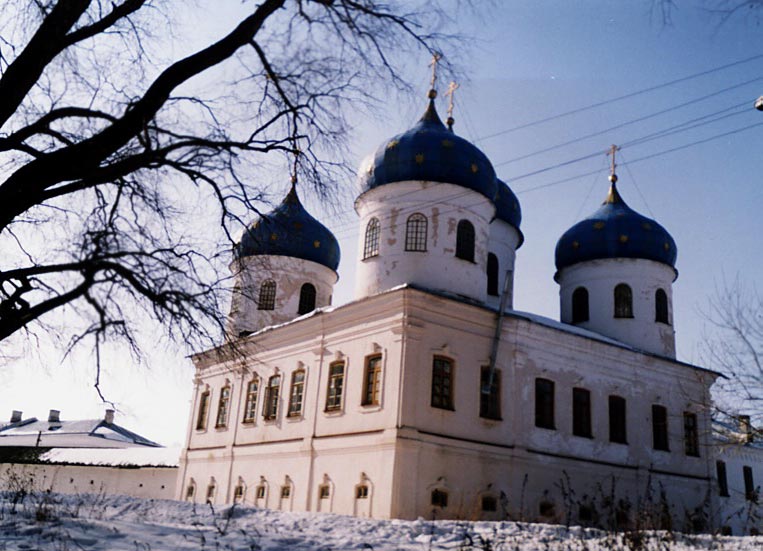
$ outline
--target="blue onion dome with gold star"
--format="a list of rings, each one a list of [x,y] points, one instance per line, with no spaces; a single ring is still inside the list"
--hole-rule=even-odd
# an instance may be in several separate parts
[[[336,271],[340,260],[340,249],[337,239],[327,228],[307,212],[300,201],[294,184],[281,204],[271,212],[263,215],[246,228],[239,243],[235,247],[234,256],[239,259],[250,256],[271,255],[292,257],[312,261]]]
[[[434,102],[436,94],[432,89],[428,107],[422,117],[412,128],[385,141],[377,150],[370,165],[363,168],[360,174],[362,193],[387,184],[405,181],[427,181],[453,184],[476,191],[492,201],[495,197],[497,188],[495,170],[485,154],[470,142],[458,136],[443,124],[437,113]]]
[[[520,236],[519,247],[523,243],[524,237],[520,229],[522,214],[519,202],[516,196],[509,186],[501,180],[497,178],[497,190],[494,202],[496,209],[495,218],[504,221],[516,229]]]
[[[573,226],[563,234],[556,245],[555,256],[557,271],[584,261],[613,258],[634,258],[650,260],[668,265],[675,270],[677,251],[675,242],[669,233],[657,222],[638,213],[629,207],[621,197],[616,186],[617,177],[613,175],[609,192],[601,207],[591,215]]]

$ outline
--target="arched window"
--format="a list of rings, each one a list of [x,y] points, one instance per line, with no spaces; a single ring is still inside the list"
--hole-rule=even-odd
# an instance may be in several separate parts
[[[380,228],[380,224],[378,219],[374,217],[368,222],[365,233],[365,238],[363,254],[363,258],[364,260],[371,257],[378,256],[379,252]]]
[[[499,264],[497,256],[492,253],[488,253],[487,262],[487,293],[491,296],[499,296],[498,284],[499,274]]]
[[[306,283],[301,286],[298,310],[298,314],[300,315],[308,313],[315,309],[316,301],[316,287],[310,283]]]
[[[614,318],[633,318],[633,302],[631,289],[628,285],[621,283],[616,286],[614,290]]]
[[[572,297],[572,323],[575,324],[587,321],[589,320],[589,295],[587,289],[584,287],[579,287],[574,290]]]
[[[669,324],[668,309],[668,301],[666,292],[662,289],[657,289],[655,296],[655,321],[667,324]]]
[[[406,230],[405,251],[427,251],[427,219],[423,214],[415,213],[408,217],[406,224]]]
[[[474,226],[467,220],[460,220],[457,225],[456,248],[455,257],[474,262],[475,236]]]
[[[266,280],[261,285],[259,294],[258,309],[261,310],[275,310],[276,282],[273,280]]]

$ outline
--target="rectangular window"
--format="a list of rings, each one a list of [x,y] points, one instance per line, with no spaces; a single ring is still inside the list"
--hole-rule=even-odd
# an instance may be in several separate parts
[[[367,485],[360,485],[356,487],[356,499],[368,499],[369,489]]]
[[[609,398],[609,438],[610,442],[626,444],[627,440],[626,415],[626,400],[619,396],[611,395]]]
[[[382,364],[382,359],[381,355],[376,355],[367,358],[366,361],[364,383],[364,389],[362,405],[379,405],[381,402],[381,386]]]
[[[757,498],[754,484],[752,467],[748,466],[743,466],[743,474],[745,490],[745,499],[752,501],[756,501],[756,497]]]
[[[572,426],[574,435],[588,438],[592,438],[591,415],[591,404],[590,391],[582,388],[573,388],[573,396]]]
[[[200,395],[199,406],[196,428],[198,430],[203,430],[206,428],[209,411],[210,399],[210,391],[205,391]]]
[[[430,501],[431,505],[442,508],[446,508],[448,503],[448,494],[445,490],[436,489],[431,492],[431,497]]]
[[[322,499],[328,499],[330,496],[330,489],[329,485],[325,484],[319,487],[319,498]]]
[[[239,502],[243,500],[244,494],[244,487],[241,485],[237,485],[234,489],[234,502]]]
[[[433,361],[431,393],[431,406],[443,409],[453,410],[453,364],[452,360],[442,357],[434,357]]]
[[[245,423],[253,423],[256,416],[256,412],[258,392],[259,381],[257,377],[254,377],[247,385],[243,421]]]
[[[288,499],[291,495],[291,487],[287,485],[281,487],[281,498],[284,499]]]
[[[226,385],[221,390],[218,404],[218,408],[215,428],[223,428],[227,425],[228,411],[229,407],[231,390],[230,386]]]
[[[260,485],[256,487],[256,490],[255,495],[256,499],[264,499],[266,490],[264,485]]]
[[[302,409],[304,390],[305,371],[301,369],[296,371],[292,375],[291,388],[290,393],[289,406],[287,415],[290,417],[297,417],[301,415]]]
[[[278,404],[281,375],[273,375],[268,381],[268,385],[266,389],[263,410],[263,416],[265,420],[272,420],[276,418],[278,414]]]
[[[668,428],[667,410],[664,406],[658,405],[652,405],[652,417],[653,439],[653,449],[665,451],[669,451]]]
[[[329,370],[329,376],[325,411],[333,411],[341,409],[344,377],[344,368],[345,366],[343,362],[337,362],[330,365]]]
[[[727,476],[726,465],[724,461],[717,460],[716,463],[716,469],[718,484],[719,495],[722,497],[729,497]]]
[[[491,381],[491,370],[489,366],[481,366],[480,389],[479,388],[480,396],[480,417],[497,420],[501,420],[500,393],[500,387],[501,373],[498,369],[493,369]]]
[[[536,427],[551,429],[555,429],[554,414],[554,382],[550,380],[542,378],[536,378],[535,383],[535,423]]]
[[[698,457],[700,455],[699,450],[698,430],[697,423],[697,417],[695,413],[684,412],[683,416],[684,422],[684,431],[685,453],[688,456]]]

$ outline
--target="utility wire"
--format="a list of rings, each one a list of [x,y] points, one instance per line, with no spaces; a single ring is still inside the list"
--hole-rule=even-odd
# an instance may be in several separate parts
[[[676,84],[687,81],[719,71],[763,58],[763,54],[759,54],[748,58],[710,69],[684,77],[646,88],[620,96],[592,104],[555,115],[517,126],[501,131],[486,135],[475,140],[477,142],[493,138],[553,120],[582,112],[643,94]]]

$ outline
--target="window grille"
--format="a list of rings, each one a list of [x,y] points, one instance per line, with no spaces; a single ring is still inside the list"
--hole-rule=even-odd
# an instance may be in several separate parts
[[[427,219],[423,214],[415,213],[408,217],[406,224],[406,230],[405,251],[419,251],[423,252],[427,250]]]
[[[261,284],[259,296],[258,307],[259,310],[275,310],[276,286],[276,282],[273,280],[266,280]]]
[[[380,224],[378,218],[372,218],[368,223],[366,228],[363,255],[364,260],[371,257],[378,256],[379,252],[380,230]]]

